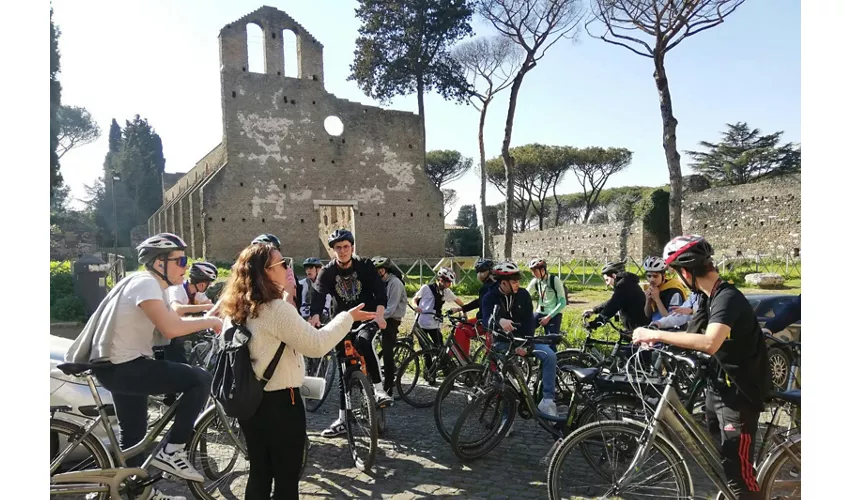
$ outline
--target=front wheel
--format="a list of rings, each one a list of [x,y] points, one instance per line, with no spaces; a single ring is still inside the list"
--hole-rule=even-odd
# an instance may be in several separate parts
[[[775,456],[769,457],[759,468],[757,479],[764,498],[770,498],[797,499],[801,498],[801,442],[798,435],[790,448],[791,452],[785,449],[776,452]]]
[[[327,398],[331,391],[337,370],[335,354],[331,352],[320,358],[305,358],[306,366],[306,373],[308,376],[325,378],[325,391],[320,399],[305,399],[305,409],[309,412],[314,412],[318,410]]]
[[[377,411],[371,381],[359,370],[351,373],[350,379],[348,383],[350,406],[346,414],[346,429],[350,452],[356,468],[362,471],[369,471],[374,464],[377,448],[378,427],[377,422]]]
[[[790,357],[782,350],[774,347],[768,350],[768,361],[775,390],[780,391],[786,390],[790,371]]]
[[[434,406],[434,416],[437,429],[441,436],[447,443],[451,443],[451,436],[458,418],[463,412],[467,405],[485,392],[485,388],[490,385],[490,371],[489,366],[469,364],[454,370],[442,383],[437,393]]]
[[[630,498],[692,498],[693,488],[690,474],[682,456],[664,436],[657,434],[649,450],[645,450],[646,443],[641,440],[647,428],[644,424],[610,421],[593,422],[576,430],[561,442],[554,452],[547,471],[548,499],[617,497]],[[634,475],[624,484],[616,484],[630,468]],[[633,463],[639,452],[645,452],[644,459],[638,464]]]
[[[455,424],[451,438],[452,452],[459,458],[466,461],[480,458],[493,450],[506,435],[513,424],[517,411],[517,401],[510,391],[500,391],[493,386],[483,395],[467,405]]]
[[[437,392],[445,376],[457,368],[459,362],[451,356],[446,356],[443,348],[431,348],[416,352],[401,363],[396,376],[396,388],[401,398],[415,408],[425,408],[433,406],[437,396]]]
[[[220,413],[214,407],[207,410],[197,424],[193,435],[188,445],[188,457],[193,466],[205,476],[205,482],[186,481],[195,498],[203,500],[218,498],[223,494],[227,498],[244,498],[249,468],[246,445],[237,420]]]

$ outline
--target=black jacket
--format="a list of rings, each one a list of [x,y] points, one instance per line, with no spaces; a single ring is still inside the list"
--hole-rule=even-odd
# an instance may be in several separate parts
[[[625,330],[632,330],[638,327],[649,325],[649,321],[644,312],[644,306],[646,302],[646,296],[639,283],[639,279],[634,273],[624,272],[616,275],[613,294],[609,300],[595,307],[593,312],[607,318],[613,317],[616,313],[620,311]]]
[[[378,274],[376,269],[371,261],[357,256],[352,256],[352,266],[347,269],[340,269],[335,258],[321,268],[311,290],[311,316],[321,314],[325,303],[327,294],[331,294],[333,298],[332,315],[351,309],[361,302],[365,304],[364,310],[374,312],[379,305],[386,307],[387,299],[385,284]]]
[[[475,309],[479,309],[476,315],[476,319],[482,319],[482,315],[481,304],[484,297],[491,289],[498,287],[498,282],[489,278],[488,280],[483,283],[479,289],[478,298],[461,307],[463,312],[468,312]]]

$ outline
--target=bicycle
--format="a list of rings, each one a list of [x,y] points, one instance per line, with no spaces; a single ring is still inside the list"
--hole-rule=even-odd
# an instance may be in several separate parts
[[[170,431],[163,436],[140,467],[127,467],[126,459],[144,454],[173,418],[180,403],[182,395],[154,422],[143,440],[122,450],[108,419],[115,414],[114,406],[104,404],[97,391],[91,371],[99,364],[65,363],[57,366],[66,375],[81,377],[86,380],[95,402],[93,407],[79,408],[91,420],[83,427],[55,417],[56,413],[72,411],[70,406],[50,406],[51,453],[50,484],[50,495],[62,496],[79,494],[88,499],[124,498],[122,496],[147,498],[153,485],[166,476],[165,471],[150,475],[147,471],[153,459],[166,442]],[[231,474],[240,456],[247,457],[247,450],[238,433],[231,425],[232,419],[226,415],[220,405],[216,404],[207,408],[197,419],[192,438],[187,445],[190,461],[200,457],[203,473],[218,485]],[[209,441],[212,435],[209,428],[219,424],[227,440],[214,447],[233,446],[232,452],[226,453],[228,465],[220,468],[210,461],[208,451],[213,451]],[[215,498],[204,490],[204,484],[186,480],[189,488],[196,498],[205,500]],[[106,432],[108,448],[92,433],[98,425]],[[70,465],[62,466],[65,458],[76,457]],[[83,459],[77,458],[84,452],[89,454]]]
[[[667,492],[674,498],[693,498],[693,482],[685,458],[670,439],[675,438],[690,455],[720,492],[717,498],[735,498],[726,483],[720,456],[712,438],[694,420],[679,399],[672,376],[667,376],[657,405],[646,413],[646,423],[634,420],[594,422],[581,427],[554,445],[547,473],[547,489],[549,499],[561,499],[563,488],[559,479],[579,479],[581,475],[561,472],[577,470],[587,463],[594,470],[589,483],[568,494],[568,498],[593,498],[630,493],[657,499]],[[800,438],[798,434],[772,450],[776,453],[759,467],[756,479],[770,492],[777,466],[797,457],[792,450],[799,450]],[[696,370],[696,364],[691,357],[675,354],[666,350],[652,349],[677,363],[673,366],[688,366]],[[609,444],[605,442],[606,436],[622,435]],[[573,450],[579,450],[579,459],[567,458]],[[591,448],[601,442],[603,451],[592,452]],[[645,377],[645,372],[638,366],[639,378]],[[648,491],[635,493],[636,488],[646,487]],[[696,353],[699,358],[708,359],[708,355]],[[617,470],[617,465],[626,465],[622,471]],[[600,480],[607,481],[610,485],[600,484]],[[651,459],[660,459],[660,465]],[[636,354],[632,360],[641,358]],[[617,456],[623,454],[622,460]]]
[[[464,353],[455,340],[455,330],[467,321],[464,315],[456,316],[450,314],[446,316],[453,327],[451,332],[443,345],[437,345],[430,337],[418,324],[417,317],[412,331],[414,336],[419,340],[420,350],[414,352],[401,362],[398,367],[395,384],[401,399],[416,408],[425,408],[434,405],[437,391],[433,388],[441,385],[439,378],[440,373],[446,376],[459,366],[463,366],[472,363],[474,359],[481,357],[480,351],[486,346],[482,343],[470,357]],[[422,390],[416,390],[421,377],[430,387],[419,386]],[[419,314],[434,314],[432,311]]]

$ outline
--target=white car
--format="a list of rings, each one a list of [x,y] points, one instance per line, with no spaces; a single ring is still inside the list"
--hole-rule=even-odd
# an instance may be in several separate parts
[[[97,411],[93,396],[85,379],[66,375],[56,366],[64,362],[64,355],[74,341],[57,336],[51,335],[50,356],[50,406],[66,405],[72,407],[72,412],[55,412],[54,418],[65,420],[83,426],[92,420],[83,416],[80,410],[81,406],[84,412],[90,416],[97,417]],[[105,404],[113,404],[111,393],[100,385],[95,378],[96,389]],[[92,432],[108,447],[108,439],[102,426],[98,425]],[[116,417],[112,415],[109,419],[117,438],[120,433]]]

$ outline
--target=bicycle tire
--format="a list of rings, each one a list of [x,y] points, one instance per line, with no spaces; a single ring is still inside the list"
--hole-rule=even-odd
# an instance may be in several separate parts
[[[361,391],[364,397],[365,406],[360,408],[347,410],[346,419],[346,431],[350,452],[356,468],[362,471],[369,471],[374,464],[377,448],[377,437],[378,431],[376,417],[377,410],[371,382],[360,370],[352,372],[347,388],[350,396],[356,391]],[[363,452],[359,452],[355,439],[355,427],[365,431],[368,443],[368,449]],[[360,420],[364,420],[365,426],[358,425]],[[353,397],[349,398],[354,405]],[[364,419],[357,419],[362,415]]]
[[[517,398],[512,395],[510,390],[503,391],[493,387],[480,397],[476,399],[467,406],[455,424],[451,438],[452,452],[463,461],[471,461],[482,457],[491,451],[504,439],[516,418],[517,410]],[[484,435],[468,440],[461,437],[467,422],[477,421],[483,423],[486,431]]]
[[[575,421],[573,428],[577,428],[582,427],[592,422],[605,420],[610,421],[619,421],[626,417],[644,421],[644,403],[639,397],[635,396],[617,393],[604,393],[592,399],[588,403],[579,413]],[[613,413],[609,411],[599,414],[606,409],[617,408]]]
[[[470,364],[458,368],[446,377],[437,392],[434,407],[434,418],[439,433],[446,443],[451,443],[451,437],[457,417],[451,418],[452,413],[459,416],[467,404],[460,405],[465,399],[469,403],[476,393],[480,395],[489,380],[488,373],[489,367],[475,364]],[[455,386],[456,381],[461,386]],[[454,405],[456,400],[459,405]]]
[[[796,435],[791,446],[792,452],[782,448],[779,448],[766,459],[757,472],[757,479],[764,498],[773,498],[777,496],[773,491],[780,486],[784,486],[781,498],[801,498],[801,465],[797,466],[795,461],[791,458],[791,453],[795,453],[800,457],[801,445],[801,436]],[[781,480],[782,485],[777,485],[777,479],[784,466],[793,464],[797,476],[795,481]],[[790,485],[793,493],[789,495],[784,492]],[[797,484],[797,487],[791,486],[793,484]]]
[[[244,457],[244,463],[248,464],[248,457],[243,455],[238,444],[233,443],[228,433],[224,432],[225,439],[234,447],[231,457],[226,459],[227,465],[223,468],[213,467],[209,453],[212,430],[219,421],[219,415],[214,407],[207,410],[196,425],[188,446],[188,458],[190,463],[201,465],[197,469],[203,472],[211,480],[199,483],[194,481],[185,481],[196,499],[203,500],[211,500],[217,497],[206,490],[205,486],[215,489],[226,489],[238,497],[244,496],[244,491],[240,494],[232,490],[230,482],[226,480],[226,476],[233,475],[233,470],[240,457]]]
[[[65,441],[66,445],[69,438],[83,433],[84,431],[82,427],[76,424],[56,418],[51,418],[50,423],[50,441],[51,463],[58,454],[62,435],[66,436]],[[115,466],[111,456],[102,443],[92,434],[88,434],[76,447],[82,446],[92,457],[91,463],[87,460],[83,462],[92,465],[94,469],[109,469]],[[105,492],[99,492],[95,498],[98,500],[107,500],[110,494]],[[69,486],[74,483],[65,483],[64,486]],[[63,499],[69,496],[62,495]],[[147,494],[147,489],[142,494]]]
[[[333,386],[338,369],[336,365],[336,357],[332,351],[321,358],[307,358],[312,361],[307,362],[309,369],[309,363],[314,362],[314,371],[307,369],[307,376],[321,376],[315,373],[320,372],[325,381],[325,389],[321,399],[305,399],[305,410],[312,413],[317,411],[326,400]]]
[[[565,465],[565,461],[569,452],[598,435],[602,435],[606,431],[611,433],[620,432],[630,435],[637,442],[647,429],[646,425],[635,422],[607,421],[597,421],[577,429],[559,443],[554,452],[547,468],[547,491],[549,500],[562,499],[560,482],[561,470]],[[683,457],[668,439],[661,434],[657,434],[650,451],[655,450],[666,460],[672,464],[671,468],[678,492],[676,498],[693,498],[693,484],[691,476]],[[595,466],[596,474],[587,474],[575,473],[576,464],[569,464],[569,471],[568,476],[577,478],[586,476],[590,476],[596,480],[600,479],[599,469]],[[582,491],[589,498],[595,498],[592,493],[588,491],[590,485]],[[610,487],[602,486],[604,492],[610,492]],[[585,465],[579,461],[578,467]],[[657,494],[646,497],[655,498]],[[652,470],[651,466],[646,470]]]
[[[440,372],[451,373],[457,366],[457,361],[450,356],[446,356],[442,348],[433,348],[418,351],[409,356],[399,367],[396,380],[396,385],[401,399],[415,408],[427,408],[433,406],[436,400],[439,385],[438,380]],[[426,362],[427,356],[431,357],[431,367],[429,368]],[[414,371],[408,378],[406,375],[409,369]],[[421,382],[428,382],[429,387],[425,387]]]

